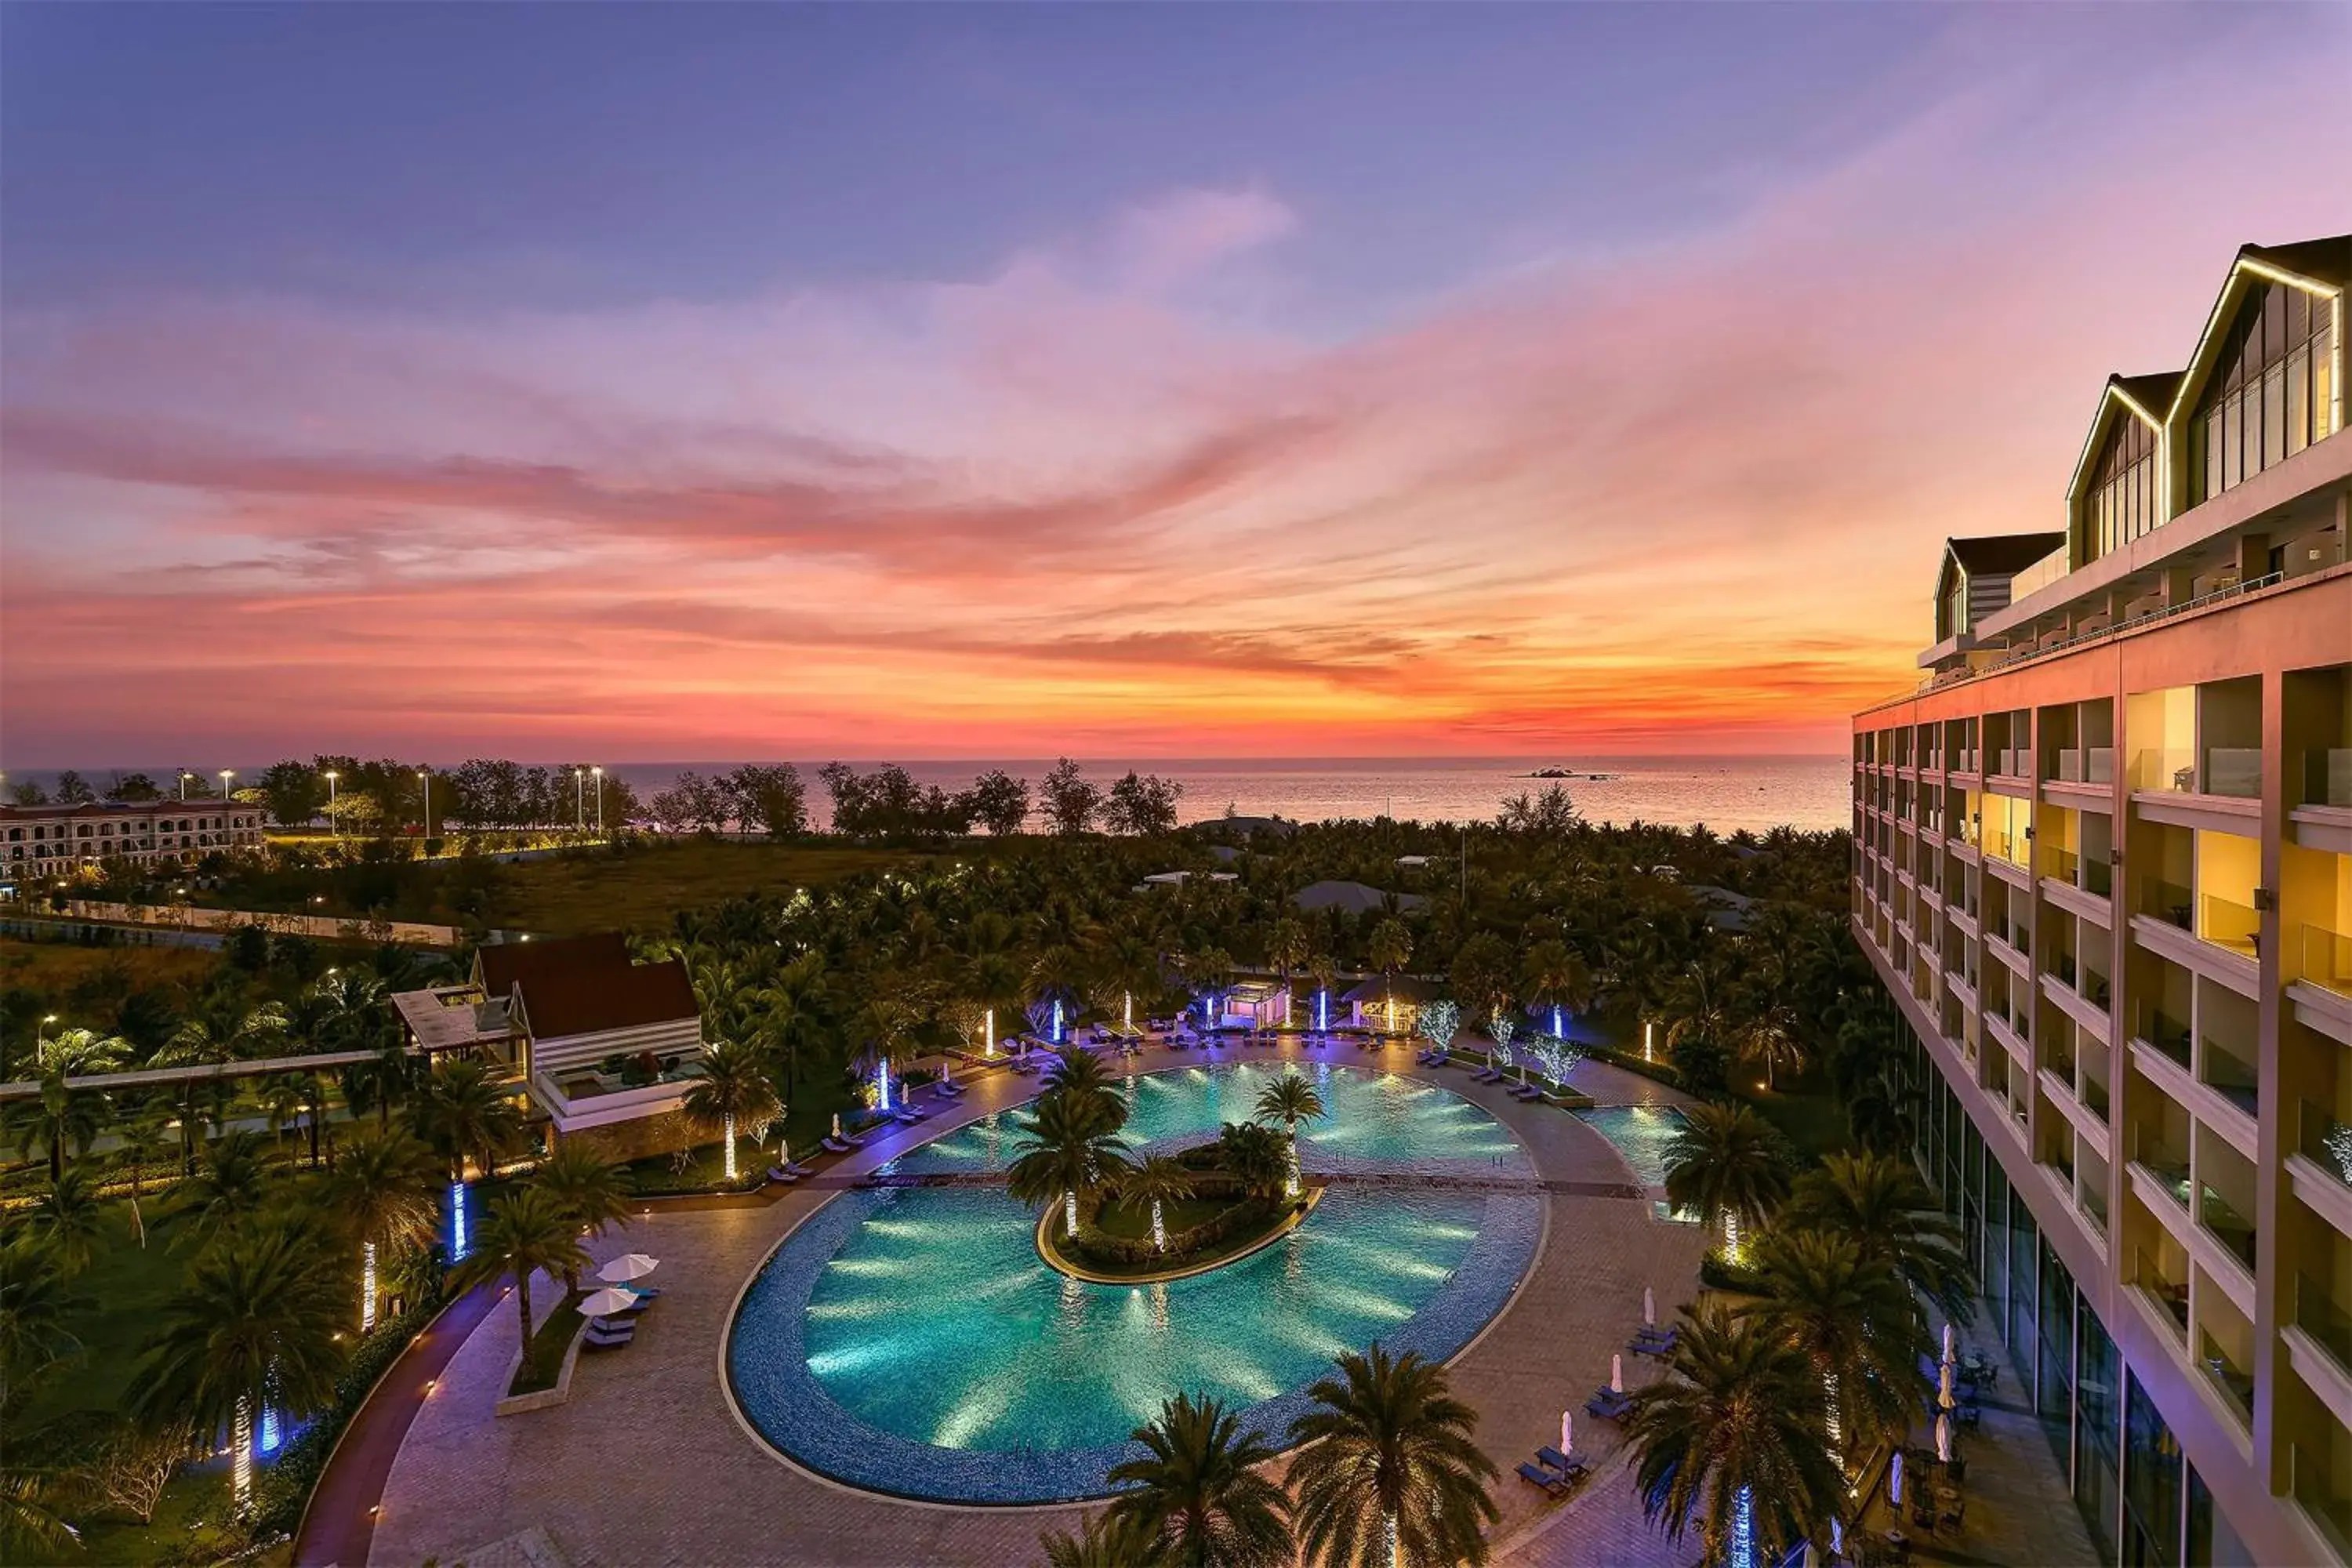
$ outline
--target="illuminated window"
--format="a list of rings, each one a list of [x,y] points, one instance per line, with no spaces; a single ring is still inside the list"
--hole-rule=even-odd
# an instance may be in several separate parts
[[[2273,284],[2249,290],[2210,369],[2189,432],[2191,502],[2210,499],[2333,433],[2330,424],[2332,401],[2333,306],[2329,300],[2284,284]]]
[[[2158,525],[2159,518],[2156,432],[2144,421],[2119,406],[2110,422],[2098,461],[2092,469],[2090,486],[2084,494],[2081,525],[2083,563],[2109,554]]]

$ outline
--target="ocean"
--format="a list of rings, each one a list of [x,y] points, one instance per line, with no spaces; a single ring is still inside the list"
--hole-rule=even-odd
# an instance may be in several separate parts
[[[1174,779],[1183,785],[1179,818],[1189,823],[1236,812],[1311,821],[1381,816],[1433,821],[1490,820],[1507,797],[1543,790],[1551,781],[1528,776],[1538,767],[1562,767],[1580,775],[1560,781],[1588,820],[1622,824],[1637,820],[1686,826],[1700,822],[1721,833],[1788,826],[1813,831],[1850,825],[1850,765],[1843,756],[1774,756],[1266,759],[1079,759],[1088,776],[1105,785],[1131,769]],[[981,773],[1000,767],[1036,785],[1055,762],[1052,758],[915,762],[903,764],[918,783],[958,790]],[[688,769],[707,774],[730,771],[732,760],[607,763],[645,799]],[[823,762],[799,762],[818,826],[826,822],[827,797],[814,773]],[[55,786],[54,770],[11,770],[8,777]],[[236,768],[240,783],[257,778],[266,764],[248,763]],[[102,787],[113,769],[83,769],[86,779]],[[120,771],[145,771],[161,783],[173,776],[168,766]]]

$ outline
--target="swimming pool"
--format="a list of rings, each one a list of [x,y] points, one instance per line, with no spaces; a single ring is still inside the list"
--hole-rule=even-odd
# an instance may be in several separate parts
[[[1625,1105],[1577,1110],[1573,1113],[1605,1137],[1632,1168],[1637,1180],[1646,1190],[1664,1187],[1666,1150],[1685,1125],[1681,1111],[1672,1107]]]
[[[1108,1469],[1138,1450],[1128,1435],[1179,1390],[1220,1396],[1277,1443],[1337,1352],[1373,1342],[1441,1360],[1455,1353],[1503,1307],[1537,1252],[1543,1201],[1528,1192],[1371,1188],[1340,1182],[1296,1231],[1259,1253],[1206,1274],[1156,1286],[1085,1285],[1048,1269],[1035,1253],[1034,1214],[991,1187],[900,1188],[844,1193],[804,1221],[763,1264],[740,1305],[726,1354],[730,1382],[742,1414],[776,1448],[820,1473],[870,1489],[951,1502],[1033,1503],[1101,1495]],[[1491,1116],[1442,1089],[1378,1071],[1309,1064],[1331,1115],[1303,1139],[1302,1164],[1313,1172],[1532,1174],[1524,1151]],[[1221,1121],[1244,1119],[1276,1069],[1253,1063],[1181,1067],[1118,1083],[1133,1100],[1130,1137],[1158,1151],[1213,1135]],[[1013,1137],[1010,1118],[1000,1113],[911,1152],[887,1167],[899,1173],[1000,1169]]]

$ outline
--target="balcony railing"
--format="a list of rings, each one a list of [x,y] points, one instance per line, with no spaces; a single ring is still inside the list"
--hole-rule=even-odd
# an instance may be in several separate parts
[[[2187,1153],[2172,1147],[2158,1137],[2142,1130],[2134,1136],[2133,1160],[2158,1179],[2164,1191],[2185,1211],[2189,1207],[2190,1175]]]
[[[2057,753],[2057,777],[2060,782],[2074,783],[2105,784],[2113,782],[2114,749],[2110,747],[2089,747],[2063,750]]]
[[[2189,1287],[2185,1281],[2176,1281],[2168,1278],[2145,1250],[2136,1249],[2133,1282],[2158,1302],[2177,1327],[2181,1342],[2185,1344],[2189,1321]]]
[[[2040,875],[2072,885],[2077,881],[2082,858],[2075,851],[2054,846],[2042,847],[2038,857]]]
[[[2221,896],[2209,894],[2200,899],[2197,934],[2206,942],[2251,956],[2259,956],[2260,916],[2252,907]]]
[[[2342,995],[2352,996],[2352,938],[2322,926],[2307,923],[2301,928],[2301,977],[2307,982]]]
[[[2352,807],[2352,748],[2315,748],[2302,753],[2303,785],[2300,805]]]
[[[2113,868],[2106,858],[2088,856],[2081,863],[2081,875],[2077,885],[2095,896],[2105,898],[2111,896],[2113,888]]]
[[[2194,902],[2189,889],[2179,884],[2149,878],[2142,883],[2140,903],[2141,912],[2161,919],[2184,931],[2193,931]]]
[[[2329,1109],[2305,1100],[2298,1102],[2298,1149],[2311,1162],[2347,1187],[2352,1187],[2352,1126],[2338,1120]]]
[[[2254,1067],[2207,1034],[2202,1037],[2202,1080],[2252,1117],[2259,1114],[2259,1081]]]
[[[2196,793],[2196,760],[2193,749],[2187,747],[2144,748],[2134,754],[2132,776],[2133,787],[2138,791],[2169,793]]]
[[[2254,1384],[2251,1373],[2208,1332],[2200,1331],[2199,1362],[2210,1379],[2235,1409],[2242,1421],[2251,1423]]]
[[[2258,748],[2212,747],[2206,749],[2201,781],[2204,794],[2238,797],[2259,797],[2263,789],[2262,751]]]
[[[2339,1561],[2352,1561],[2352,1491],[2336,1480],[2336,1469],[2327,1456],[2300,1443],[2291,1443],[2290,1451],[2293,1492],[2296,1501]]]
[[[2294,1306],[2295,1324],[2326,1349],[2347,1374],[2352,1377],[2352,1318],[2337,1304],[2329,1287],[2300,1269],[2296,1271]]]
[[[2081,1075],[2077,1086],[2079,1099],[2103,1126],[2110,1123],[2110,1096],[2108,1085],[2086,1072]]]
[[[2198,1220],[2200,1226],[2223,1244],[2252,1273],[2255,1268],[2256,1233],[2254,1225],[2212,1186],[2200,1182],[2199,1185]]]
[[[2159,1009],[2142,1004],[2137,1012],[2133,1032],[2185,1070],[2192,1068],[2190,1032],[2188,1026]]]

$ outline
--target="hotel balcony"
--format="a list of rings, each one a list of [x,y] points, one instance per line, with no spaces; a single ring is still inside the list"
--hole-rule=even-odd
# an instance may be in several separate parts
[[[2196,1168],[2193,1215],[2199,1229],[2221,1245],[2244,1269],[2247,1282],[2252,1280],[2256,1266],[2257,1230],[2252,1215],[2255,1202],[2256,1180],[2252,1164],[2220,1139],[2208,1139],[2199,1150]]]
[[[2339,1423],[2324,1440],[2290,1442],[2289,1452],[2292,1493],[2297,1505],[2339,1561],[2352,1562],[2352,1442]]]
[[[2299,979],[2341,996],[2352,997],[2352,937],[2316,924],[2305,923],[2300,930],[2298,973]]]
[[[2134,1250],[2132,1268],[2126,1281],[2144,1294],[2155,1308],[2158,1320],[2172,1327],[2177,1347],[2186,1352],[2189,1325],[2189,1259],[2174,1247],[2161,1245],[2156,1253],[2142,1247]],[[2168,1268],[2158,1254],[2174,1253],[2174,1260]]]
[[[2243,1427],[2251,1427],[2255,1394],[2252,1372],[2251,1332],[2231,1307],[2222,1306],[2210,1311],[2200,1311],[2198,1331],[2197,1364]],[[2230,1320],[2224,1323],[2210,1324],[2203,1320],[2209,1317]]]
[[[2115,751],[2111,745],[2062,750],[2056,754],[2055,779],[2060,783],[2105,784],[2114,782]]]
[[[2295,805],[2352,809],[2352,748],[2334,746],[2306,749],[2300,753],[2299,781],[2302,788]]]

